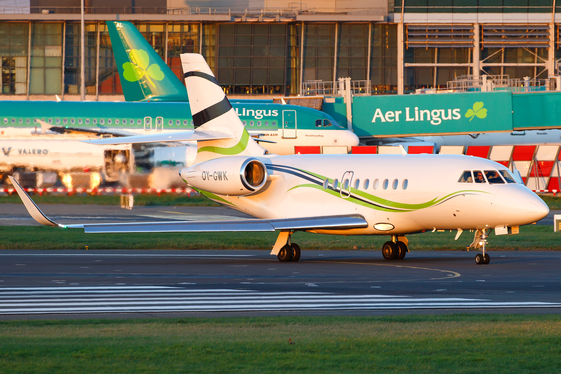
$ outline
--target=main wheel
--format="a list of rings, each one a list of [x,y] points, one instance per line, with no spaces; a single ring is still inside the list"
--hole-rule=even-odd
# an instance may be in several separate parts
[[[288,245],[283,246],[279,252],[277,256],[278,260],[282,262],[288,262],[292,260],[293,256],[293,251],[290,245],[286,244]]]
[[[407,246],[404,242],[398,241],[397,244],[397,249],[398,253],[396,257],[397,260],[403,260],[406,255],[407,251]]]
[[[395,260],[398,254],[397,246],[394,242],[389,241],[385,243],[384,244],[382,248],[382,252],[384,259],[389,260]]]
[[[486,252],[485,255],[483,257],[483,264],[489,264],[490,262],[490,257]]]
[[[299,261],[301,254],[301,249],[298,244],[294,243],[291,244],[292,254],[292,259],[291,261],[295,262]]]
[[[480,253],[478,253],[475,257],[475,261],[477,265],[484,264],[484,258],[482,254]]]

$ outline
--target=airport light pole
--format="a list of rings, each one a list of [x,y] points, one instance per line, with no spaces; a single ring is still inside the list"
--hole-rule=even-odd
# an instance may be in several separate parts
[[[81,0],[81,40],[80,63],[80,85],[81,101],[85,101],[85,64],[85,38],[84,33],[85,35],[84,24],[84,0]]]

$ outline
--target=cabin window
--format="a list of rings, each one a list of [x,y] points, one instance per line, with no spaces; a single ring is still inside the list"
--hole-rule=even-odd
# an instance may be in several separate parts
[[[408,181],[406,178],[404,181],[403,179],[402,185],[402,189],[405,190],[407,189],[408,185]]]
[[[375,179],[373,183],[373,189],[376,190],[378,189],[379,185],[379,180],[377,179]]]
[[[6,125],[8,122],[8,118],[4,118],[3,121]]]
[[[123,125],[126,125],[127,124],[127,120],[125,119],[123,119],[122,122]]]
[[[82,118],[78,119],[78,124],[82,124],[82,119],[80,119]]]
[[[392,184],[392,188],[395,190],[397,190],[398,186],[398,179],[394,179],[393,183]]]
[[[169,126],[173,125],[173,120],[169,120],[168,123],[168,125],[171,125]]]
[[[16,121],[15,118],[12,118],[11,121],[12,124],[15,124]]]
[[[67,124],[68,123],[68,119],[66,118],[64,118],[63,121],[64,124]]]
[[[254,121],[250,121],[250,127],[254,126]]]
[[[339,184],[338,179],[334,179],[333,184],[333,188],[336,189],[337,189]]]
[[[23,123],[23,119],[21,117],[19,120],[20,125],[21,124]]]
[[[50,124],[52,124],[52,120],[50,117],[48,120],[49,125]],[[57,123],[58,123],[58,122],[57,121]]]
[[[322,123],[321,119],[319,119],[315,121],[315,126],[319,128],[323,127],[322,126]]]
[[[93,119],[92,122],[92,124],[95,124],[93,125],[97,124],[97,119]]]
[[[508,170],[499,170],[499,172],[503,177],[506,181],[508,183],[516,183],[515,179],[512,176]]]
[[[86,124],[89,124],[90,123],[90,119],[88,117],[85,121]]]
[[[348,190],[350,182],[350,180],[349,179],[345,179],[342,185],[342,189],[347,190]]]
[[[485,179],[484,178],[483,173],[480,171],[473,171],[473,172],[475,183],[486,183]]]
[[[328,189],[329,181],[328,179],[325,179],[323,183],[323,187],[324,189]]]
[[[247,121],[243,121],[244,128],[246,125],[247,127]]]
[[[28,117],[26,120],[27,125],[28,124],[30,124],[30,120]]]
[[[265,127],[268,127],[269,126],[269,122],[267,121],[265,121]]]
[[[100,119],[100,124],[102,124],[102,126],[105,122],[105,120],[104,119]]]
[[[181,120],[176,120],[176,125],[179,126],[181,122],[179,121]]]
[[[324,119],[323,123],[323,127],[330,127],[332,126],[331,122],[327,119]]]
[[[73,117],[71,120],[71,124],[75,124],[75,120]]]
[[[56,120],[56,124],[60,124],[60,118],[57,118]],[[49,119],[49,123],[52,123],[52,119]]]
[[[119,125],[118,124],[121,122],[119,121],[121,120],[117,119],[115,120],[115,124]]]
[[[504,184],[505,182],[497,171],[493,170],[485,170],[484,172],[487,179],[490,184]]]
[[[464,171],[458,181],[460,183],[473,183],[473,180],[471,171],[467,170],[465,171]]]
[[[261,126],[261,121],[257,121],[257,126],[261,127],[259,126]]]
[[[272,121],[272,126],[276,126],[275,127],[277,126],[277,122],[276,121]]]
[[[388,188],[389,184],[389,180],[387,179],[385,179],[383,183],[383,189],[386,190]]]
[[[363,189],[366,190],[368,189],[369,185],[369,179],[365,179],[363,183]]]
[[[354,185],[354,189],[357,190],[359,189],[360,185],[360,179],[356,179]]]
[[[112,119],[108,119],[107,121],[109,125],[110,124],[112,123]]]

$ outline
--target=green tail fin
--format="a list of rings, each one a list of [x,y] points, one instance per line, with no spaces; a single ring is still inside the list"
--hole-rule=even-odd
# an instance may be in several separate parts
[[[124,95],[126,101],[157,101],[188,102],[186,89],[182,82],[177,77],[132,23],[121,21],[106,21],[113,49],[114,56],[117,64]]]

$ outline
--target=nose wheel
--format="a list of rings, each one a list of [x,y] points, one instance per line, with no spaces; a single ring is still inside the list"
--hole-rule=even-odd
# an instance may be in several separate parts
[[[490,263],[490,256],[486,253],[486,249],[487,239],[488,236],[485,230],[478,229],[475,233],[474,240],[467,249],[474,248],[479,250],[483,253],[478,253],[475,257],[475,261],[477,265],[488,264]]]

